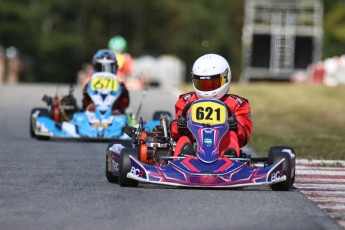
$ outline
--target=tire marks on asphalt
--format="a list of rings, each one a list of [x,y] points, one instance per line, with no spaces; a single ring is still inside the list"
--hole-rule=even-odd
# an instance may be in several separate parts
[[[345,229],[345,161],[331,161],[327,160],[323,161],[319,160],[302,160],[296,160],[296,177],[294,186],[298,188],[305,196],[316,204],[319,208],[325,212],[341,226]]]

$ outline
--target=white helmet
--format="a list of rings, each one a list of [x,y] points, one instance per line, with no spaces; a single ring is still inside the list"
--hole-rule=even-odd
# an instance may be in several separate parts
[[[199,98],[218,99],[222,98],[230,89],[231,77],[231,72],[230,67],[226,59],[219,55],[215,54],[207,54],[198,58],[193,65],[192,71],[192,75],[193,85],[195,92]]]

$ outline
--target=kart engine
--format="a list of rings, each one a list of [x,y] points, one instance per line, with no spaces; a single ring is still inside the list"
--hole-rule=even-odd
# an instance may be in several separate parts
[[[139,149],[139,157],[141,161],[147,164],[154,165],[166,165],[168,161],[164,158],[173,156],[173,142],[170,136],[170,133],[168,129],[168,120],[163,113],[160,116],[160,126],[155,126],[153,130],[145,130],[142,119],[140,119],[138,129],[128,125],[124,128],[124,132],[129,136],[131,136],[133,141],[133,145]]]
[[[170,137],[170,134],[168,130],[168,121],[164,114],[160,114],[160,126],[156,126],[152,131],[150,130],[146,132],[146,136],[140,140],[140,156],[144,156],[146,155],[146,159],[147,163],[154,165],[166,165],[167,161],[165,158],[173,155],[173,148],[172,141]],[[145,153],[146,150],[146,154]]]

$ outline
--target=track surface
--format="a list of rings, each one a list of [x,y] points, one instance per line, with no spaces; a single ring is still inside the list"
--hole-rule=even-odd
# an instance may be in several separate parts
[[[230,229],[341,229],[335,222],[296,189],[286,192],[271,191],[269,187],[261,187],[225,190],[199,189],[177,189],[143,184],[136,188],[124,188],[108,183],[105,177],[105,150],[107,143],[97,143],[62,141],[38,141],[29,137],[29,115],[32,108],[45,106],[41,100],[43,94],[55,95],[55,85],[25,85],[0,85],[0,229],[83,229]],[[172,109],[177,96],[165,91],[150,90],[145,98],[142,112],[144,119],[149,119],[154,109]],[[140,92],[130,92],[135,113],[140,96]],[[61,93],[66,94],[68,86],[61,86]],[[76,89],[76,95],[81,95],[80,89]]]

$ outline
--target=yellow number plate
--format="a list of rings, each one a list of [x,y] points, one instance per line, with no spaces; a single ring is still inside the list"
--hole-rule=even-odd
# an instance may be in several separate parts
[[[91,87],[92,90],[107,90],[118,91],[118,84],[117,79],[108,78],[104,77],[94,77],[96,78],[92,78]]]
[[[192,105],[191,109],[192,119],[193,122],[204,124],[217,125],[222,124],[226,122],[226,108],[224,105],[214,102],[210,101],[206,101],[204,102],[200,102]]]

